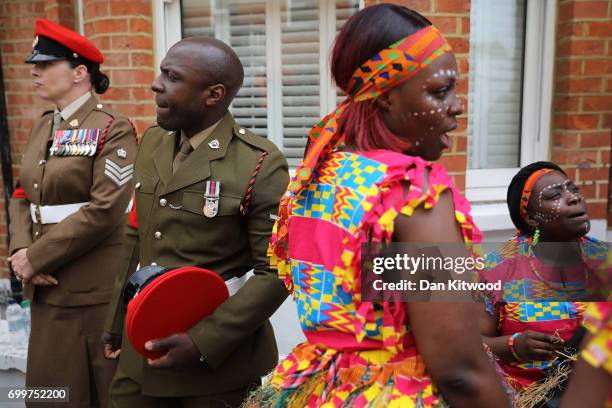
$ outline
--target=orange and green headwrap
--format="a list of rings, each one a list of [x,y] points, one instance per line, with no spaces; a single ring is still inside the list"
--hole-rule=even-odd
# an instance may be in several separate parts
[[[279,210],[279,219],[275,227],[271,242],[272,249],[280,255],[279,251],[284,252],[283,246],[287,232],[288,210],[291,200],[299,194],[302,189],[309,184],[312,179],[314,171],[326,154],[339,145],[344,137],[338,132],[338,121],[347,107],[351,103],[372,100],[410,78],[451,49],[446,40],[434,26],[428,26],[413,34],[401,39],[375,55],[358,68],[354,73],[348,85],[349,96],[337,107],[335,111],[329,114],[310,130],[309,135],[308,147],[304,158],[298,167],[285,195],[282,199]]]

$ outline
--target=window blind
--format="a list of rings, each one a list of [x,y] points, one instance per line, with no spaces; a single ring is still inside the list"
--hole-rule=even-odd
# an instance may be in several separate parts
[[[281,3],[281,54],[280,58],[282,74],[282,127],[284,152],[289,159],[293,159],[291,164],[296,165],[297,159],[302,157],[308,132],[313,125],[320,119],[319,49],[319,10],[316,2],[309,0],[294,0]]]

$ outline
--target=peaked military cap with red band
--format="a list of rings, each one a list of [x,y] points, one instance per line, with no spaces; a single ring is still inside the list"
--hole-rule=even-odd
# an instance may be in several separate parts
[[[104,60],[102,53],[91,41],[79,34],[71,30],[46,19],[41,18],[36,21],[36,26],[35,31],[36,37],[33,43],[33,49],[31,54],[25,60],[26,63],[33,63],[67,59],[76,59],[81,58],[96,64],[101,64]]]
[[[128,339],[136,351],[148,358],[155,359],[164,355],[166,351],[147,351],[144,346],[147,341],[167,337],[174,334],[187,331],[202,319],[210,314],[229,297],[228,289],[223,279],[212,271],[196,267],[183,267],[175,269],[168,269],[158,266],[148,266],[140,269],[131,276],[124,289],[124,300],[127,304],[126,325],[126,333]]]

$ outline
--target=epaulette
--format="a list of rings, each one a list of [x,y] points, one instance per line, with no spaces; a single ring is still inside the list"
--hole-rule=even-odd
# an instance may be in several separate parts
[[[234,134],[246,143],[259,149],[267,152],[271,152],[278,149],[274,143],[267,139],[263,137],[257,135],[245,128],[237,124],[233,126]]]
[[[101,103],[97,103],[95,107],[91,110],[104,113],[114,119],[115,119],[117,115],[112,111],[103,109],[104,107],[105,106]]]

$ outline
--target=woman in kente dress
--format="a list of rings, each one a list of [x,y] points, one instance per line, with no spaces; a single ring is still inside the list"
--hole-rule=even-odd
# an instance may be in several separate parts
[[[457,127],[457,117],[464,109],[456,93],[458,70],[453,52],[441,33],[417,12],[396,5],[384,4],[366,8],[353,16],[340,31],[333,50],[331,71],[337,85],[348,94],[348,98],[311,130],[306,154],[281,204],[270,247],[272,260],[295,300],[306,341],[296,346],[288,357],[277,366],[269,381],[251,397],[249,405],[260,407],[422,407],[501,407],[509,405],[498,375],[482,347],[473,304],[371,302],[362,298],[361,263],[361,243],[436,242],[465,244],[482,238],[472,219],[468,202],[462,197],[442,165],[434,163],[452,143],[448,133]]]
[[[571,179],[556,164],[549,162],[536,162],[521,169],[513,179],[508,190],[507,201],[511,217],[518,231],[515,237],[485,258],[485,271],[480,275],[483,282],[502,282],[502,290],[487,293],[481,323],[483,339],[497,357],[511,384],[522,394],[519,401],[534,401],[539,394],[543,399],[550,390],[546,388],[551,382],[555,367],[570,351],[565,349],[581,324],[587,301],[604,301],[607,296],[603,283],[609,280],[608,245],[586,235],[591,228],[585,200]]]

